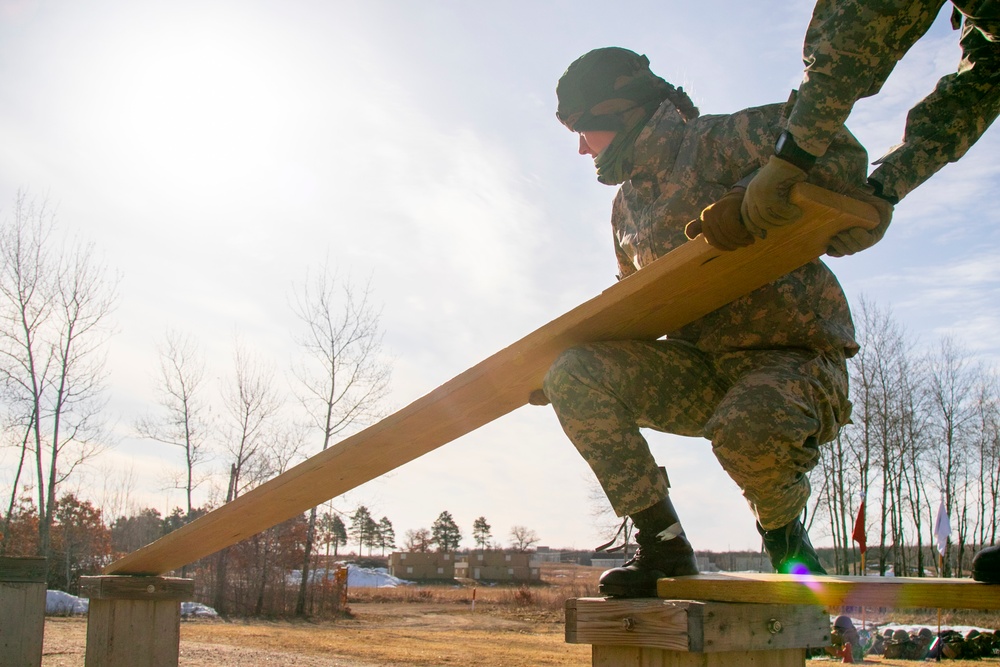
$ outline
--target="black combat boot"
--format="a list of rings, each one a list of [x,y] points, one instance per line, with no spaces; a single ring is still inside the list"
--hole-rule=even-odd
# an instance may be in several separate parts
[[[683,531],[669,497],[655,505],[630,516],[638,531],[635,536],[638,547],[634,556],[622,566],[605,571],[600,577],[599,590],[601,594],[612,597],[656,597],[657,580],[661,578],[698,574],[697,565],[693,550]]]
[[[982,549],[974,556],[972,564],[972,577],[977,581],[994,584],[1000,584],[1000,546],[993,546]]]
[[[828,574],[820,563],[819,558],[810,542],[807,532],[800,520],[797,518],[784,527],[772,530],[764,530],[759,522],[755,525],[763,540],[764,546],[770,558],[773,567],[778,573],[789,574]]]

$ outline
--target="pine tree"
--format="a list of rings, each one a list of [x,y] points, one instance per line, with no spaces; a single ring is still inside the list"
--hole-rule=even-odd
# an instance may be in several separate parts
[[[447,552],[456,550],[461,542],[462,536],[459,528],[449,512],[443,511],[439,516],[432,526],[432,542],[438,545],[439,550],[443,552]]]

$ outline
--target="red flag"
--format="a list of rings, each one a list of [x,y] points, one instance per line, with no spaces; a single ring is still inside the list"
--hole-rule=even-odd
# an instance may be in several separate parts
[[[861,502],[856,520],[853,528],[852,537],[853,541],[857,542],[859,546],[860,552],[862,555],[867,551],[865,528],[865,500],[863,496]]]

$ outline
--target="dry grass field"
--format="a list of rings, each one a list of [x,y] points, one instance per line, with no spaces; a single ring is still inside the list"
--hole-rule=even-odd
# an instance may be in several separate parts
[[[472,608],[472,586],[436,586],[389,589],[356,589],[350,592],[351,617],[333,620],[293,621],[184,621],[181,627],[181,667],[249,667],[266,666],[339,667],[485,665],[512,667],[567,665],[590,666],[590,646],[564,643],[563,606],[566,598],[596,595],[596,569],[553,565],[544,568],[545,585],[526,588],[476,587],[476,605]],[[46,625],[43,667],[83,667],[84,661],[86,621],[80,618],[49,618]],[[997,624],[996,614],[944,619],[946,622],[976,625]],[[913,661],[868,660],[865,664],[914,665]],[[894,618],[905,623],[936,623],[936,618]],[[980,666],[1000,665],[1000,659],[974,661]],[[811,660],[810,666],[837,664],[831,660]],[[974,664],[948,660],[949,665]]]

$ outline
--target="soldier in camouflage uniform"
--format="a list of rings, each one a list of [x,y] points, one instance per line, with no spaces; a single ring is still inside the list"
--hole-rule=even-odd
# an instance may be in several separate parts
[[[931,27],[945,0],[818,0],[804,43],[805,76],[776,148],[776,154],[752,181],[743,203],[743,217],[749,229],[758,235],[798,218],[800,211],[788,202],[787,193],[792,183],[804,180],[816,157],[824,154],[859,98],[876,94],[902,56]],[[880,160],[869,180],[872,192],[885,202],[879,205],[883,223],[870,232],[859,228],[839,235],[830,250],[833,255],[851,254],[879,242],[891,221],[891,207],[944,166],[961,158],[1000,114],[1000,0],[953,0],[952,25],[961,29],[962,58],[956,72],[940,78],[934,91],[909,111],[903,141]]]
[[[657,578],[697,573],[693,552],[669,498],[667,481],[651,454],[640,427],[709,439],[719,462],[744,492],[775,568],[786,573],[797,568],[824,573],[799,518],[810,492],[807,474],[817,463],[820,445],[833,439],[850,414],[846,359],[858,351],[848,304],[835,277],[821,261],[814,261],[657,341],[621,341],[579,345],[561,354],[545,376],[544,390],[569,438],[591,466],[617,514],[631,517],[638,530],[639,553],[628,565],[602,574],[601,592],[617,596],[652,596]],[[572,63],[557,85],[558,117],[570,130],[580,133],[580,153],[594,156],[600,182],[622,185],[613,203],[612,223],[621,279],[686,242],[685,225],[695,218],[712,244],[725,248],[744,231],[739,219],[742,189],[733,187],[764,164],[794,102],[747,109],[731,115],[701,116],[686,94],[650,72],[647,58],[621,48],[595,49]],[[862,146],[843,128],[810,174],[811,182],[850,195],[863,186],[867,156]]]

